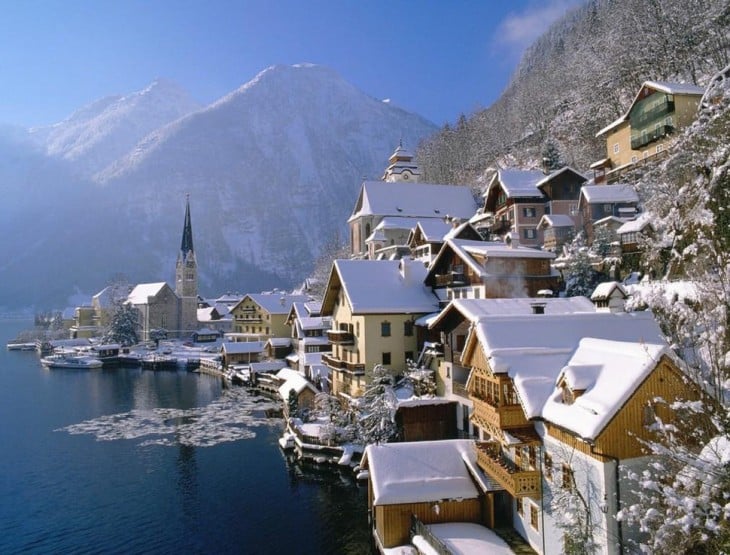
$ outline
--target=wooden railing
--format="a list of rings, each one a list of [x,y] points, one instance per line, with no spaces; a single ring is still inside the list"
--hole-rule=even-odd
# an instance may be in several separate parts
[[[456,273],[452,272],[447,274],[438,274],[435,276],[436,280],[436,286],[461,285],[467,284],[466,278],[465,274],[461,273]]]
[[[352,345],[354,342],[354,336],[351,332],[343,330],[328,330],[327,335],[328,341],[333,344],[346,345]]]
[[[453,394],[469,399],[470,397],[465,384],[456,381],[452,381],[452,390]]]
[[[530,497],[538,499],[541,497],[540,472],[536,470],[524,470],[517,468],[513,462],[503,455],[500,444],[496,442],[477,442],[476,446],[477,454],[477,464],[493,479],[497,482],[514,497]]]
[[[365,372],[365,364],[352,363],[336,358],[330,355],[322,354],[322,361],[329,366],[334,369],[339,370],[344,370],[349,372],[356,373],[360,374]]]
[[[528,421],[525,417],[523,409],[520,405],[508,405],[497,407],[492,405],[486,400],[472,394],[471,396],[474,406],[474,412],[472,417],[477,425],[482,425],[486,423],[498,429],[505,429],[525,427],[529,425]]]

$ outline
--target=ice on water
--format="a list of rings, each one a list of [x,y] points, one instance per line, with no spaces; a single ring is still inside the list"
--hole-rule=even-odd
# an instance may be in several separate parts
[[[243,388],[224,390],[222,396],[206,406],[187,409],[164,408],[146,409],[135,409],[128,412],[103,416],[55,430],[75,434],[87,434],[95,436],[98,441],[108,441],[125,439],[142,440],[141,445],[181,445],[204,447],[255,437],[255,428],[264,425],[277,425],[280,421],[265,417],[265,410],[279,407],[275,402],[259,397],[253,396]]]

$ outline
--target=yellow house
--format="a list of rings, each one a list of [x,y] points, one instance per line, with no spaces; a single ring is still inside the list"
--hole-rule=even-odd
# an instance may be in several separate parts
[[[620,527],[615,518],[617,511],[632,504],[633,486],[618,467],[640,473],[651,462],[639,440],[650,438],[648,427],[656,413],[667,423],[672,416],[658,400],[696,399],[700,393],[681,372],[650,312],[625,313],[587,312],[560,314],[520,314],[520,309],[503,305],[501,314],[483,315],[472,327],[462,354],[462,364],[472,369],[466,387],[473,404],[472,421],[479,434],[477,464],[500,487],[487,494],[488,513],[500,517],[487,525],[512,528],[540,553],[563,553],[565,537],[560,525],[561,509],[552,500],[575,492],[583,497],[582,509],[596,528],[592,531],[601,553],[619,553],[638,531]]]
[[[332,317],[332,329],[328,331],[328,338],[332,346],[332,355],[322,355],[322,361],[330,368],[333,393],[357,397],[363,393],[375,364],[381,364],[397,375],[407,370],[407,360],[415,360],[419,351],[414,321],[421,316],[438,310],[438,300],[423,282],[426,270],[422,263],[408,259],[395,260],[336,260],[329,275],[320,315]]]
[[[293,303],[298,302],[305,302],[311,299],[305,295],[294,295],[281,292],[268,292],[257,294],[246,294],[231,310],[233,321],[233,332],[241,334],[248,334],[259,339],[265,339],[273,337],[290,337],[290,329],[286,322]]]
[[[611,182],[618,178],[622,170],[634,164],[666,151],[674,133],[689,125],[695,120],[698,106],[706,89],[694,85],[655,81],[646,81],[642,85],[626,113],[597,133],[595,137],[606,137],[606,157],[592,164],[596,183]]]

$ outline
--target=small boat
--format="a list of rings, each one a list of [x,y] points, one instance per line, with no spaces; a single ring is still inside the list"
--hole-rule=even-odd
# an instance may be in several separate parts
[[[25,343],[21,342],[10,342],[6,344],[7,350],[14,351],[29,351],[36,350],[36,343],[34,342]]]
[[[296,445],[295,438],[293,434],[287,432],[278,440],[280,447],[284,450],[294,449]]]
[[[81,369],[94,369],[101,368],[103,364],[100,360],[90,356],[84,355],[77,355],[62,354],[58,355],[51,355],[41,358],[41,362],[45,367],[50,368]]]

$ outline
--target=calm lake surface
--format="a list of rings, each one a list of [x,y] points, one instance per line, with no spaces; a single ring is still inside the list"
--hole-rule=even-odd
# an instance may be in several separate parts
[[[355,484],[350,473],[290,462],[276,444],[282,428],[281,420],[267,419],[263,412],[270,402],[249,395],[242,387],[225,388],[217,378],[184,372],[154,372],[137,369],[93,370],[45,370],[34,352],[7,352],[4,345],[31,322],[0,320],[0,553],[122,553],[369,554],[365,486]]]

